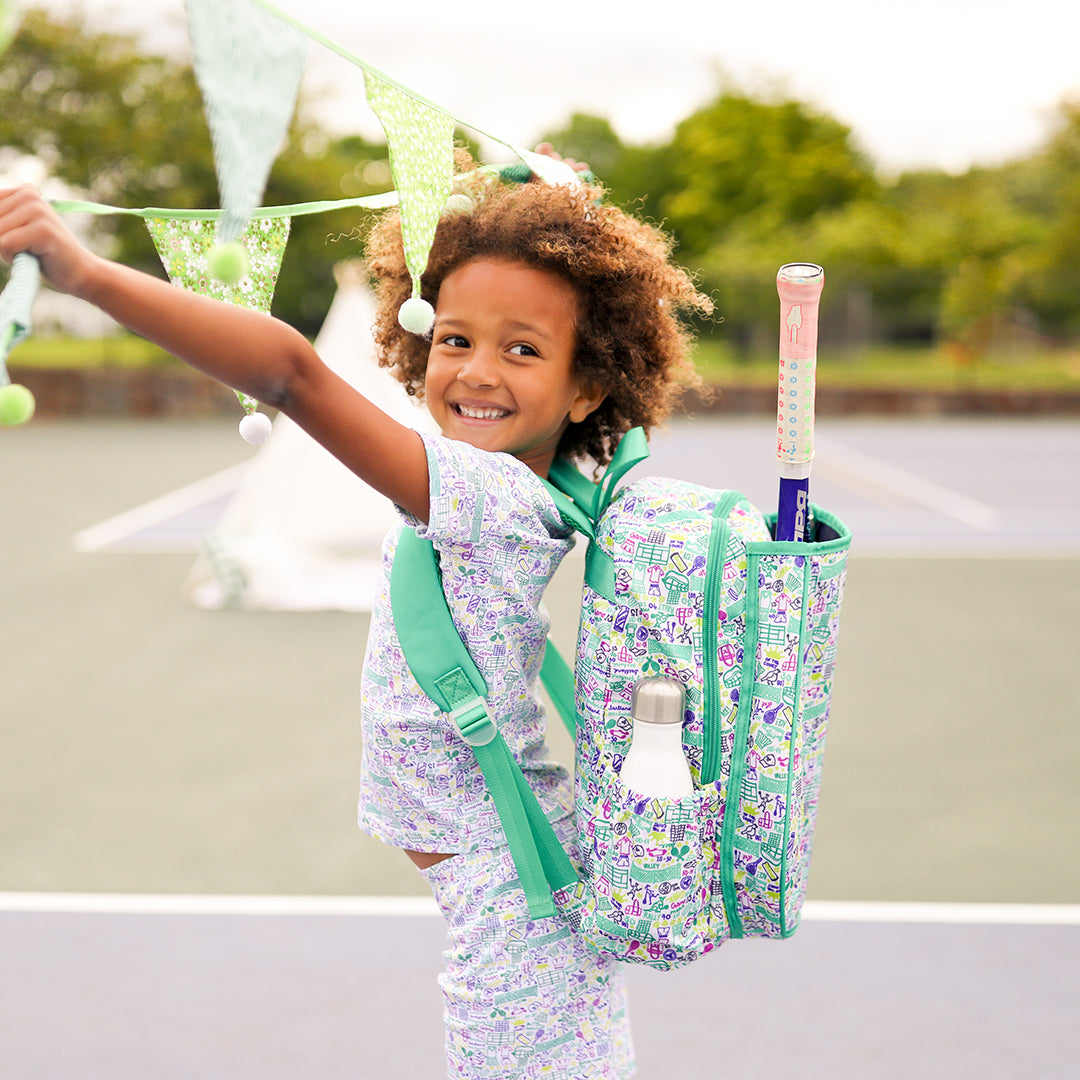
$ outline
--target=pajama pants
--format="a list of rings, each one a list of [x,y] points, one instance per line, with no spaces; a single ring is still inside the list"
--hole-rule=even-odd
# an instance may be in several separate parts
[[[615,961],[589,951],[560,916],[531,920],[508,846],[455,855],[421,872],[428,881],[446,921],[449,947],[445,953],[446,971],[439,978],[445,1006],[447,1077],[455,1080],[626,1080],[635,1072],[621,968]],[[556,832],[576,863],[575,828],[573,816],[555,824]]]

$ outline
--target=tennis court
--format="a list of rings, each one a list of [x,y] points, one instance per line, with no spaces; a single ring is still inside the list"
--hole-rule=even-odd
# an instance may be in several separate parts
[[[252,454],[228,422],[40,422],[2,434],[5,563],[0,568],[4,745],[0,760],[0,1072],[15,1077],[439,1077],[441,925],[406,859],[358,833],[353,825],[359,754],[357,692],[367,619],[341,613],[206,612],[179,600],[192,551],[73,550],[73,535],[242,462]],[[1080,1048],[1080,862],[1075,855],[1080,734],[1074,618],[1080,597],[1080,424],[1061,421],[822,421],[812,495],[855,529],[808,917],[791,942],[734,942],[706,961],[670,975],[630,972],[641,1077],[750,1072],[766,1045],[771,1063],[801,1077],[1073,1077]],[[765,506],[774,499],[770,422],[699,420],[657,437],[647,470],[741,488]],[[573,643],[574,560],[548,592],[558,640]],[[184,500],[170,527],[192,537],[221,510],[218,496]]]

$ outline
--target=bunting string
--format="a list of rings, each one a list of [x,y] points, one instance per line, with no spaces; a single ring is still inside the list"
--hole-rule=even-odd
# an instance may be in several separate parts
[[[392,87],[419,104],[448,116],[456,123],[519,154],[519,147],[475,125],[455,116],[447,110],[389,76],[376,67],[319,32],[281,10],[267,0],[253,0],[258,4],[317,43],[328,49],[382,83]]]
[[[403,326],[419,335],[427,332],[435,313],[420,296],[420,284],[440,217],[453,197],[453,132],[457,124],[508,149],[543,181],[555,184],[580,182],[574,170],[561,161],[527,151],[460,118],[413,91],[266,0],[185,0],[194,64],[210,128],[222,205],[220,209],[126,208],[72,199],[52,200],[57,212],[130,215],[144,218],[173,283],[237,304],[268,311],[292,217],[349,208],[377,210],[399,205],[406,262],[414,293],[398,314]],[[269,207],[259,206],[271,168],[295,109],[308,39],[326,47],[364,72],[367,101],[381,122],[386,138],[394,190],[375,195]],[[13,27],[11,2],[0,13],[0,48]],[[249,415],[256,403],[238,394]]]
[[[110,215],[124,215],[152,219],[183,220],[218,220],[226,212],[222,209],[176,209],[159,207],[127,208],[89,201],[65,199],[52,199],[51,204],[58,213],[88,213],[105,216]],[[378,210],[397,205],[399,198],[397,190],[373,195],[334,200],[325,200],[257,208],[251,214],[252,219],[289,218],[351,208]]]

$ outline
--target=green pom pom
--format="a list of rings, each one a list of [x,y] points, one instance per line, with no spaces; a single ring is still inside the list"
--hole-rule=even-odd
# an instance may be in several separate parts
[[[430,303],[418,296],[413,296],[404,302],[398,312],[398,322],[408,332],[421,336],[426,335],[433,327],[435,316],[434,310]]]
[[[17,384],[8,384],[0,387],[0,424],[10,426],[21,424],[27,421],[33,416],[35,409],[35,400],[31,391],[24,386]]]
[[[207,256],[208,269],[214,278],[226,285],[234,285],[251,271],[247,253],[241,243],[235,241],[217,245],[210,250]]]

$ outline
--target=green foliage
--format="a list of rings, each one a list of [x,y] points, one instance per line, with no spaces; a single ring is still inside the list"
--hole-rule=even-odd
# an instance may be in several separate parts
[[[144,55],[133,36],[91,31],[79,15],[61,16],[30,10],[0,67],[0,153],[37,156],[54,176],[93,201],[132,207],[198,208],[218,206],[218,191],[211,144],[199,90],[189,65],[168,58]],[[332,142],[308,116],[302,99],[283,150],[274,165],[264,199],[268,205],[357,196],[387,189],[390,185],[386,146],[355,138]],[[358,230],[365,218],[359,210],[295,218],[276,293],[274,312],[308,334],[317,332],[334,293],[333,263],[359,253]],[[96,247],[119,261],[161,276],[161,263],[141,219],[119,215],[96,220]]]
[[[1048,144],[1028,159],[954,175],[936,169],[907,173],[887,183],[879,180],[844,125],[793,100],[761,101],[729,89],[681,123],[667,144],[628,146],[604,119],[576,113],[565,127],[544,137],[574,157],[606,162],[601,174],[613,201],[663,224],[675,237],[679,257],[700,272],[703,286],[716,299],[720,336],[746,356],[774,341],[776,302],[771,285],[777,266],[796,259],[816,260],[828,268],[822,312],[822,344],[832,352],[851,352],[871,341],[948,341],[971,361],[1009,340],[1009,327],[1022,327],[1029,338],[1046,335],[1065,339],[1080,332],[1080,101],[1063,102]]]
[[[391,182],[386,144],[370,142],[355,136],[329,141],[313,128],[296,123],[286,147],[274,164],[263,201],[268,205],[284,205],[317,199],[353,198],[389,189]],[[273,305],[274,313],[310,336],[317,334],[337,288],[334,278],[334,264],[361,255],[361,235],[369,213],[354,208],[293,218]]]
[[[1010,354],[995,353],[976,365],[956,363],[952,348],[930,344],[918,346],[881,345],[856,350],[841,363],[822,363],[818,370],[818,387],[854,389],[876,388],[954,390],[1080,392],[1080,358],[1074,350],[1042,348]],[[775,388],[777,377],[776,346],[748,355],[740,353],[724,339],[700,340],[694,353],[695,366],[708,384],[721,388],[739,386]]]
[[[798,101],[763,102],[738,92],[724,91],[712,102],[680,123],[667,152],[670,188],[663,198],[664,213],[688,257],[705,257],[728,233],[763,239],[779,228],[804,226],[819,213],[877,193],[877,184],[870,164],[852,144],[850,129],[832,118],[816,112]]]
[[[542,135],[538,141],[550,143],[562,156],[587,163],[594,174],[610,188],[613,174],[617,170],[626,150],[620,138],[607,119],[580,112],[574,112],[567,123],[561,128],[549,131]]]
[[[78,338],[66,336],[43,336],[32,334],[11,353],[9,361],[13,369],[56,369],[141,368],[176,365],[176,361],[156,345],[126,331],[103,338]]]
[[[606,121],[576,113],[566,128],[545,136],[562,151],[590,162],[608,186],[614,202],[662,224],[674,237],[680,259],[701,273],[702,288],[713,295],[725,334],[748,349],[765,335],[774,333],[776,299],[770,287],[780,263],[813,257],[813,223],[823,215],[834,214],[859,200],[870,207],[881,192],[870,164],[852,143],[849,128],[795,100],[762,101],[735,90],[723,90],[709,103],[681,122],[666,145],[626,147]],[[601,154],[607,167],[599,168]]]
[[[679,124],[668,141],[647,145],[628,145],[605,118],[576,111],[563,127],[542,136],[567,156],[588,162],[608,188],[608,199],[662,225],[673,235],[677,253],[715,299],[721,325],[705,324],[743,355],[775,350],[777,301],[772,283],[778,266],[794,259],[821,262],[828,272],[822,311],[822,349],[853,352],[870,341],[948,341],[970,359],[992,350],[1005,327],[1023,324],[1030,336],[1080,336],[1080,101],[1063,102],[1046,146],[1024,160],[954,175],[934,170],[913,172],[884,183],[855,144],[848,127],[804,103],[780,96],[766,101],[729,86]],[[124,206],[208,207],[219,200],[211,147],[198,88],[187,63],[143,54],[133,37],[89,31],[82,17],[29,10],[0,64],[0,168],[11,155],[36,155],[52,175],[92,200]],[[391,182],[385,145],[354,136],[333,140],[316,124],[302,98],[263,199],[269,205],[358,196],[388,189]],[[295,218],[277,289],[274,312],[311,336],[317,331],[335,291],[334,265],[359,255],[367,214],[345,210]],[[160,263],[141,220],[119,215],[96,220],[98,249],[128,264],[160,275]],[[479,148],[459,131],[458,140],[479,161]]]
[[[665,155],[669,189],[661,198],[661,209],[685,259],[702,272],[703,286],[713,294],[726,334],[747,350],[765,338],[775,338],[777,301],[772,285],[778,265],[792,261],[822,261],[813,242],[817,223],[860,202],[871,206],[880,189],[870,164],[852,143],[849,127],[794,100],[760,101],[740,92],[726,91],[678,125]],[[831,289],[826,305],[838,294]]]
[[[1041,223],[1042,229],[1038,244],[1030,245],[1021,255],[1022,263],[1016,288],[1017,299],[1035,314],[1040,324],[1050,333],[1062,336],[1080,335],[1080,167],[1080,99],[1063,102],[1058,110],[1057,128],[1042,151],[1027,162],[1018,163],[1009,174],[1013,182],[1014,198],[1028,208]]]
[[[158,205],[185,207],[212,205],[216,190],[211,152],[199,94],[190,68],[167,58],[141,56],[134,39],[121,35],[89,32],[77,15],[57,16],[29,10],[0,67],[0,145],[9,153],[32,155],[41,160],[52,175],[94,201],[135,206]],[[160,273],[156,252],[140,220],[127,218],[97,222],[99,230],[114,237],[110,253],[141,269]]]

